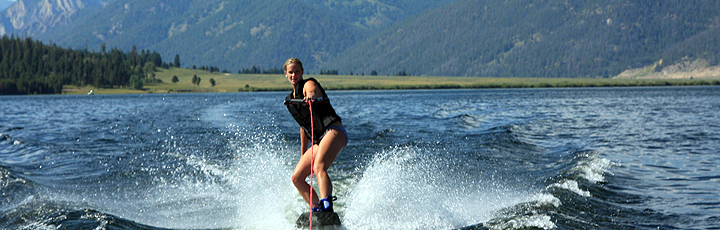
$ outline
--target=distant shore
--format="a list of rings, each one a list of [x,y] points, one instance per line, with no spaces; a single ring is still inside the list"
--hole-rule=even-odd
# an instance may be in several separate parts
[[[556,88],[579,87],[629,87],[652,86],[701,86],[720,85],[720,78],[709,78],[695,79],[691,78],[675,79],[626,79],[616,78],[612,79],[604,78],[500,78],[478,77],[437,77],[415,76],[386,76],[332,75],[305,75],[305,78],[317,78],[325,89],[330,90],[396,90],[419,89],[462,89],[485,88]],[[63,94],[86,94],[91,90],[96,94],[164,93],[190,93],[278,91],[288,91],[292,89],[285,76],[276,74],[248,74],[212,73],[206,71],[176,68],[171,68],[167,70],[161,68],[155,77],[163,81],[160,83],[146,84],[142,90],[127,88],[97,89],[90,86],[81,87],[71,86],[64,86]],[[199,85],[190,83],[193,76],[198,76],[201,80]],[[179,80],[176,84],[171,81],[174,75]],[[210,79],[215,81],[215,86],[211,86]]]

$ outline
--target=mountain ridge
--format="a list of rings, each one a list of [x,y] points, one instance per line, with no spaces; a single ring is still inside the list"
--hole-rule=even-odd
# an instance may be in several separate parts
[[[308,2],[280,0],[261,1],[187,0],[166,1],[162,0],[135,1],[125,0],[110,0],[94,8],[72,18],[73,22],[38,32],[31,29],[19,27],[16,31],[46,42],[51,41],[62,46],[98,48],[103,43],[129,51],[134,45],[140,49],[149,49],[158,50],[164,57],[171,57],[178,53],[190,65],[210,65],[233,69],[256,65],[266,68],[274,67],[289,56],[296,56],[304,59],[310,69],[326,61],[367,33],[380,27],[369,28],[356,23],[361,16],[376,15],[372,12],[344,19],[329,11],[334,0],[326,0],[317,5],[312,5]],[[278,48],[289,40],[296,43],[308,51],[286,51]],[[301,37],[295,38],[281,37],[279,33],[290,33],[294,26],[305,30]],[[455,0],[432,0],[427,2],[441,4]],[[348,12],[354,6],[345,6],[341,12]],[[385,0],[385,2],[408,2],[404,0]],[[78,2],[84,2],[93,0],[74,0]],[[231,51],[243,51],[235,55]],[[359,1],[374,3],[378,1]],[[257,36],[261,31],[264,36]],[[184,44],[181,48],[177,44]]]
[[[669,2],[663,1],[594,1],[588,0],[571,2],[524,0],[498,2],[486,0],[464,0],[410,19],[360,42],[327,65],[355,72],[373,70],[386,74],[391,74],[399,71],[422,75],[478,76],[495,77],[612,77],[625,70],[649,65],[663,58],[667,66],[679,62],[684,57],[705,59],[712,65],[718,65],[718,57],[720,34],[715,32],[720,4],[710,1]],[[429,36],[423,29],[430,31],[444,31],[438,36]],[[446,15],[465,15],[451,20],[441,20]],[[350,60],[363,65],[349,65]]]
[[[22,31],[24,36],[36,36],[45,32],[52,27],[70,24],[80,11],[86,8],[95,8],[104,4],[104,0],[56,0],[52,1],[46,0],[17,0],[4,10],[0,18],[0,35],[4,34],[8,32],[17,30]]]
[[[0,0],[0,11],[7,9],[7,8],[11,5],[16,1],[6,0]]]
[[[25,5],[24,17],[8,13],[17,3],[0,15],[0,34],[13,33],[68,47],[97,49],[103,44],[125,50],[135,48],[158,51],[167,60],[179,53],[184,67],[209,65],[232,71],[253,66],[264,68],[277,68],[289,57],[301,58],[309,72],[335,68],[342,73],[368,74],[374,71],[383,75],[402,73],[415,75],[507,77],[614,77],[627,70],[648,66],[660,60],[665,60],[655,69],[656,73],[681,62],[702,60],[715,67],[720,60],[720,32],[720,2],[708,0],[673,1],[589,0],[566,1],[546,0],[436,0],[419,2],[407,0],[301,1],[277,0],[262,1],[194,0],[59,0],[54,4],[47,0],[17,0]],[[24,23],[29,26],[12,27]],[[9,16],[19,18],[12,22]]]

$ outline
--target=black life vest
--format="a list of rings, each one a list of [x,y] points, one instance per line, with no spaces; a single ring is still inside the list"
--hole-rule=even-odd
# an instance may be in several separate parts
[[[322,98],[326,101],[315,103],[313,105],[314,133],[314,138],[313,143],[315,144],[319,143],[321,135],[324,135],[325,131],[329,125],[341,120],[331,105],[328,96],[315,78],[309,78],[298,82],[295,86],[295,90],[296,94],[293,98],[293,91],[286,98],[286,100],[291,99],[304,99],[303,90],[304,86],[307,81],[313,81],[320,90],[322,94]],[[287,104],[288,111],[305,132],[308,138],[313,137],[310,132],[311,128],[309,106],[306,104]]]

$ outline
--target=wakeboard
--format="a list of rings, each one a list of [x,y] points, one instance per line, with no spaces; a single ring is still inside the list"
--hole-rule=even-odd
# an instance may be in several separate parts
[[[313,227],[318,226],[316,227],[333,226],[340,226],[341,224],[338,214],[334,212],[312,212],[312,221]],[[310,220],[309,221],[310,216],[310,212],[305,212],[301,214],[296,222],[296,228],[309,228]]]

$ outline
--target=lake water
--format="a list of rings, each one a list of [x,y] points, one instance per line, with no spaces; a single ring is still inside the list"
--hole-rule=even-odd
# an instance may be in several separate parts
[[[335,207],[346,229],[521,229],[525,228],[568,229],[719,229],[720,225],[720,87],[665,87],[649,88],[510,89],[407,91],[332,91],[328,93],[350,136],[350,141],[329,171],[338,199]],[[154,228],[293,229],[296,218],[307,208],[289,179],[299,155],[299,128],[281,103],[287,92],[269,93],[11,96],[0,97],[0,229],[115,229]]]

